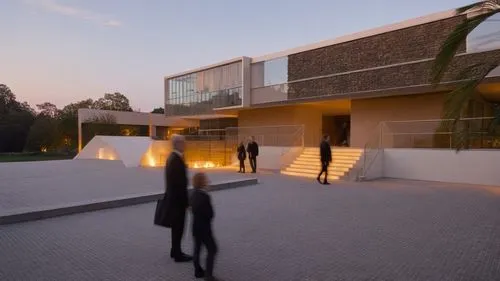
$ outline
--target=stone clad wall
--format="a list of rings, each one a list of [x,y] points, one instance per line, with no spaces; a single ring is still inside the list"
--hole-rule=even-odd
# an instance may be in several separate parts
[[[430,74],[433,61],[427,61],[411,64],[401,65],[385,68],[335,76],[325,78],[308,80],[289,84],[288,99],[294,99],[348,93],[354,93],[366,91],[373,91],[403,87],[426,85],[431,83]],[[461,71],[465,68],[481,61],[486,61],[489,59],[500,59],[500,50],[488,51],[490,52],[475,53],[456,57],[450,68],[450,71],[444,76],[443,81],[454,81]]]
[[[339,73],[406,62],[414,61],[422,59],[433,58],[438,52],[440,47],[446,38],[454,28],[464,18],[460,16],[403,29],[363,38],[356,40],[291,55],[288,58],[288,73],[289,81],[330,74]],[[462,46],[458,52],[465,53],[465,46]]]
[[[457,24],[461,22],[463,15],[438,21],[372,36],[348,42],[290,55],[288,59],[288,71],[289,85],[287,100],[293,100],[306,98],[323,97],[328,95],[361,93],[400,88],[427,85],[431,83],[430,76],[433,59],[438,52],[443,42]],[[464,44],[459,50],[460,56],[456,57],[449,71],[442,81],[454,81],[460,72],[467,67],[479,62],[495,59],[500,59],[500,50],[496,50],[478,53],[465,54],[466,47]],[[332,76],[322,78],[293,82],[299,80],[317,77],[326,75]]]

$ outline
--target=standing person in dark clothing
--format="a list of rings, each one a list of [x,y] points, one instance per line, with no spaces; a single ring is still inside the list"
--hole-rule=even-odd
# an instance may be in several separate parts
[[[196,173],[193,178],[193,184],[194,190],[190,198],[191,208],[193,219],[192,232],[194,240],[194,257],[195,277],[198,278],[205,277],[205,280],[212,281],[219,280],[213,276],[213,270],[215,258],[217,251],[217,245],[214,238],[212,230],[212,222],[214,215],[214,211],[211,202],[210,195],[204,190],[208,183],[208,179],[204,173]],[[204,271],[200,264],[200,254],[202,246],[205,246],[207,250],[206,267]]]
[[[317,178],[317,181],[326,185],[330,184],[327,179],[328,175],[328,167],[329,165],[332,160],[332,156],[330,144],[329,145],[330,138],[328,135],[324,135],[323,139],[320,145],[320,152],[321,164],[322,168]],[[321,182],[320,178],[323,173],[325,173],[324,180],[325,181]]]
[[[185,141],[183,136],[179,135],[175,135],[171,138],[173,151],[169,156],[167,161],[165,170],[166,194],[166,200],[165,217],[171,229],[171,249],[170,256],[177,262],[187,262],[192,260],[192,257],[183,253],[181,249],[181,242],[184,230],[186,210],[188,207],[188,193],[187,189],[188,183],[187,174],[187,170],[183,155],[185,146]]]
[[[254,136],[252,136],[247,146],[248,157],[249,159],[250,165],[252,169],[252,173],[256,173],[257,165],[257,160],[256,160],[259,153],[259,149],[258,145],[255,141],[255,140]]]
[[[246,151],[243,142],[240,142],[240,143],[237,150],[237,156],[240,164],[239,173],[245,173],[245,165],[244,161],[246,160]]]

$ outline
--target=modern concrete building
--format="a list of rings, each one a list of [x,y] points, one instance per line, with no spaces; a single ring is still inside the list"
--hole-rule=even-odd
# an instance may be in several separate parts
[[[349,174],[363,177],[395,176],[394,168],[420,171],[425,161],[434,162],[432,153],[416,162],[406,161],[405,168],[390,162],[392,152],[398,160],[405,157],[406,150],[424,149],[444,149],[450,163],[457,160],[450,148],[452,140],[451,133],[438,131],[445,95],[460,83],[459,73],[468,67],[480,62],[500,59],[500,49],[499,24],[492,21],[479,26],[459,49],[458,54],[439,88],[431,86],[430,70],[435,57],[447,36],[469,14],[458,14],[453,10],[438,13],[313,44],[258,57],[240,57],[165,77],[165,118],[177,118],[198,122],[198,128],[204,132],[225,130],[224,154],[248,135],[255,135],[262,148],[261,167],[280,170],[287,174],[314,177],[319,167],[317,145],[324,133],[332,136],[332,146],[350,146],[350,148],[336,148],[332,173],[340,178]],[[500,69],[496,69],[478,89],[484,97],[500,100]],[[481,130],[488,121],[489,110],[478,103],[468,115],[469,122]],[[472,148],[491,148],[497,145],[493,139],[481,139]],[[450,180],[454,176],[447,175],[441,177],[422,173],[414,179]],[[458,182],[494,183],[493,179],[481,180],[458,180]],[[495,150],[494,160],[500,162],[500,154]]]
[[[453,11],[447,11],[322,42],[259,57],[241,57],[197,69],[171,75],[165,78],[165,101],[166,115],[201,119],[221,117],[233,117],[238,119],[238,126],[247,127],[293,125],[305,125],[305,146],[316,146],[323,132],[334,136],[334,145],[340,141],[341,125],[345,122],[350,123],[350,146],[363,147],[373,133],[373,129],[382,121],[434,119],[441,118],[444,94],[458,84],[458,73],[468,66],[490,59],[500,59],[500,40],[481,45],[480,34],[474,33],[475,38],[470,39],[461,47],[450,72],[445,76],[443,85],[437,89],[432,87],[430,81],[430,70],[436,55],[444,40],[467,15],[458,15]],[[497,94],[500,89],[497,77],[491,77],[485,90]],[[484,33],[488,31],[483,29],[477,32]],[[476,117],[482,117],[479,112]]]

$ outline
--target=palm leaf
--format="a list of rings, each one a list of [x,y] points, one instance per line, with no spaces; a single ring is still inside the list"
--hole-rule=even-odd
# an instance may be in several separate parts
[[[498,128],[500,125],[500,103],[496,103],[492,105],[493,109],[493,119],[490,125],[489,130],[490,134],[495,135],[498,133]]]
[[[469,5],[467,5],[457,9],[456,10],[457,13],[460,14],[467,12],[472,9],[477,8],[483,5],[484,3],[484,1],[478,1],[480,2],[476,2]]]
[[[471,100],[477,98],[476,90],[477,86],[481,83],[490,72],[500,65],[498,61],[487,65],[478,63],[468,67],[461,72],[458,77],[462,79],[470,77],[454,90],[447,94],[444,105],[444,120],[441,122],[439,131],[451,132],[454,140],[453,146],[458,151],[465,147],[469,139],[469,131],[467,127],[460,123],[461,118],[468,108]]]
[[[500,12],[500,9],[491,11],[467,18],[462,22],[456,26],[452,33],[447,37],[435,59],[431,72],[432,82],[435,86],[439,83],[447,70],[452,61],[460,46],[466,42],[467,37],[473,30],[487,19],[495,14]]]

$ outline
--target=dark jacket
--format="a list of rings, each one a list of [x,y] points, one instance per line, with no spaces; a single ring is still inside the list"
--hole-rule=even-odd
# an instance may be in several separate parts
[[[246,151],[244,145],[239,145],[237,151],[237,155],[239,160],[245,160],[246,158]]]
[[[259,148],[257,143],[254,141],[250,142],[249,142],[247,146],[248,157],[250,158],[254,158],[258,156],[259,152]]]
[[[179,216],[184,216],[185,211],[188,206],[188,192],[187,188],[188,184],[187,173],[187,169],[184,161],[182,157],[173,151],[168,158],[165,169],[166,195],[166,201],[167,207],[165,208],[167,219],[171,221]]]
[[[320,145],[320,150],[321,162],[328,162],[328,163],[332,161],[332,157],[331,148],[328,142],[324,140],[323,140]]]
[[[211,198],[209,194],[203,190],[195,189],[192,193],[190,199],[191,208],[193,219],[193,228],[192,226],[193,235],[200,235],[205,234],[211,232],[211,226],[214,215],[214,211],[211,202]]]

